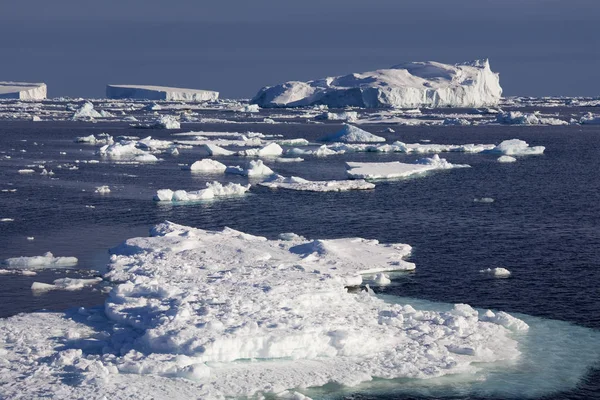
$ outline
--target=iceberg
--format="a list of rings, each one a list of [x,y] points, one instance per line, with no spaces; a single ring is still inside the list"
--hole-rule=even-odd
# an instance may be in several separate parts
[[[509,156],[539,155],[544,153],[545,147],[543,146],[535,146],[531,147],[528,143],[522,140],[518,139],[512,139],[510,140],[506,140],[502,142],[494,148],[487,151],[493,153],[497,153]],[[507,161],[506,159],[503,161]]]
[[[326,78],[306,82],[290,81],[274,86],[262,88],[251,101],[262,107],[293,107],[319,105],[325,105],[329,107],[340,108],[351,106],[369,108],[393,107],[400,108],[433,107],[479,107],[497,105],[503,93],[499,83],[499,75],[491,71],[488,59],[452,65],[435,62],[411,62],[397,65],[390,68],[373,71]]]
[[[274,174],[273,170],[263,163],[263,161],[259,159],[250,161],[245,168],[238,166],[228,166],[225,172],[229,174],[233,174],[245,176],[250,177],[262,177],[272,175]]]
[[[224,173],[227,168],[227,166],[215,160],[209,159],[203,159],[193,163],[189,166],[189,170],[193,172],[214,173]]]
[[[321,141],[332,142],[357,143],[355,142],[384,142],[387,140],[385,138],[378,136],[352,125],[344,124],[341,130],[333,134],[320,139]]]
[[[543,117],[540,112],[537,111],[532,113],[525,113],[518,111],[512,111],[508,112],[502,112],[497,114],[496,121],[501,124],[524,125],[555,125],[553,126],[569,125],[568,122],[557,118],[549,117]]]
[[[353,190],[367,190],[376,188],[374,184],[363,180],[341,180],[319,181],[311,181],[297,177],[285,177],[278,175],[270,180],[259,183],[259,185],[275,189],[279,188],[300,191],[329,192],[336,191],[334,192]]]
[[[430,171],[443,169],[464,168],[469,167],[469,165],[453,164],[435,154],[433,157],[419,160],[415,163],[402,163],[397,161],[393,162],[374,163],[368,162],[347,162],[348,169],[347,173],[351,179],[366,179],[370,180],[381,179],[388,179],[405,178],[417,174],[421,174]]]
[[[250,185],[243,185],[232,183],[225,185],[215,181],[211,183],[209,182],[206,183],[207,188],[195,191],[178,190],[174,191],[167,189],[159,189],[154,197],[154,201],[167,202],[192,202],[202,200],[209,200],[219,197],[243,195],[250,189]]]
[[[107,98],[112,99],[130,99],[153,100],[180,101],[213,101],[218,99],[219,92],[206,90],[188,89],[171,87],[140,85],[107,85],[106,92]]]
[[[0,99],[36,100],[42,100],[47,98],[47,86],[43,83],[32,83],[18,82],[2,81],[0,84]]]

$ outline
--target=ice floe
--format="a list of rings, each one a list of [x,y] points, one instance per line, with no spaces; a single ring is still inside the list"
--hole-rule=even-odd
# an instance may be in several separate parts
[[[227,168],[227,166],[215,160],[209,159],[203,159],[193,163],[189,166],[189,170],[194,172],[215,173],[224,173]]]
[[[375,184],[361,180],[341,180],[319,181],[311,181],[297,177],[285,177],[278,175],[271,179],[258,184],[273,189],[281,188],[285,189],[301,191],[327,192],[336,191],[361,190],[375,189]]]
[[[102,278],[99,277],[95,278],[86,279],[76,278],[63,278],[55,280],[50,284],[39,282],[34,282],[31,286],[31,291],[36,291],[65,290],[70,291],[79,290],[89,286],[92,286],[102,282]]]
[[[536,155],[543,154],[545,147],[543,146],[538,146],[530,147],[528,143],[522,140],[518,139],[510,139],[502,142],[494,148],[488,151],[494,153],[498,153],[510,156],[515,156]]]
[[[103,194],[107,194],[111,192],[111,190],[109,186],[105,185],[103,186],[96,187],[95,192],[96,193]]]
[[[495,267],[497,268],[489,268],[481,270],[478,272],[490,275],[501,278],[502,277],[508,277],[512,274],[511,273],[508,269],[500,267]]]
[[[362,162],[347,162],[348,170],[347,172],[350,178],[357,179],[392,179],[409,177],[410,175],[421,174],[430,171],[444,169],[462,168],[469,167],[469,165],[455,164],[450,163],[446,159],[440,158],[437,154],[432,157],[419,160],[415,163],[387,162],[380,163]]]
[[[526,113],[518,111],[511,111],[497,114],[497,122],[504,124],[531,125],[566,125],[570,124],[566,121],[551,117],[544,117],[538,112],[530,113]]]
[[[218,197],[237,196],[245,194],[250,189],[250,185],[244,185],[233,183],[228,183],[227,186],[215,181],[216,182],[206,182],[206,189],[204,189],[193,191],[162,189],[158,190],[154,198],[155,201],[166,202],[191,202],[203,200],[210,200]]]
[[[283,149],[279,144],[275,143],[271,143],[261,148],[241,150],[235,154],[241,156],[256,157],[277,157],[283,155]]]
[[[514,157],[505,155],[503,156],[498,157],[497,161],[501,163],[513,163],[517,161],[518,160]]]
[[[5,259],[1,264],[9,268],[28,269],[50,268],[63,267],[68,267],[76,265],[79,260],[75,257],[55,257],[50,251],[41,256],[19,257]]]
[[[352,125],[344,124],[341,130],[331,135],[324,137],[320,139],[321,141],[332,142],[358,143],[363,142],[385,142],[385,138],[378,136]]]

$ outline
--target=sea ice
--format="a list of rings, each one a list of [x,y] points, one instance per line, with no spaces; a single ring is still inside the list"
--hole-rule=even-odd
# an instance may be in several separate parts
[[[55,257],[50,251],[41,256],[23,257],[18,257],[5,259],[2,263],[2,265],[12,268],[24,269],[39,268],[44,268],[67,267],[73,266],[78,263],[78,259],[74,257]]]
[[[111,192],[110,187],[106,185],[97,187],[96,186],[95,193],[103,194],[107,194]]]
[[[320,139],[321,141],[334,142],[356,143],[357,142],[385,142],[386,139],[363,130],[357,127],[352,125],[344,124],[341,130],[331,135],[324,137]]]
[[[446,159],[442,159],[437,154],[432,157],[419,160],[413,164],[397,162],[372,163],[366,162],[347,162],[348,170],[347,172],[350,178],[357,179],[391,179],[408,177],[415,174],[419,174],[434,170],[470,167],[468,165],[454,164],[449,163]]]
[[[274,174],[273,170],[264,164],[262,160],[251,160],[247,165],[245,169],[239,166],[228,166],[225,172],[229,174],[234,174],[241,175],[249,177],[260,177],[272,175]]]
[[[315,117],[316,120],[321,120],[340,121],[353,122],[358,119],[358,113],[355,111],[344,111],[346,112],[334,113],[330,112],[326,112]]]
[[[173,191],[169,189],[159,189],[154,197],[154,201],[171,202],[192,202],[202,200],[210,200],[217,197],[236,196],[243,195],[250,189],[250,185],[242,185],[234,183],[228,183],[226,186],[216,181],[211,183],[209,182],[206,183],[207,188],[196,191],[191,191],[179,190]]]
[[[176,117],[171,115],[160,115],[153,124],[140,124],[132,125],[132,127],[140,129],[180,129],[180,123]]]
[[[114,143],[114,139],[110,134],[102,133],[95,136],[92,134],[88,136],[82,137],[77,137],[74,142],[80,143],[84,143],[94,145],[109,145]]]
[[[385,107],[410,108],[423,106],[434,107],[479,107],[487,105],[496,105],[501,98],[502,90],[499,84],[499,76],[491,71],[488,60],[483,60],[453,65],[434,62],[413,62],[397,65],[387,69],[327,78],[307,82],[291,81],[274,86],[262,88],[251,101],[263,107],[294,107],[321,104],[340,108],[348,106],[371,108]]]
[[[582,117],[579,121],[580,124],[585,125],[596,125],[600,124],[600,115],[596,115],[592,113],[588,113]]]
[[[515,157],[504,155],[505,156],[500,156],[497,160],[498,162],[505,163],[512,163],[517,161]]]
[[[256,157],[280,157],[283,153],[283,149],[279,144],[275,143],[271,143],[261,148],[242,150],[235,154],[241,156]]]
[[[101,282],[102,278],[98,277],[96,278],[87,279],[71,278],[64,278],[58,279],[53,281],[53,284],[49,284],[38,282],[33,282],[31,289],[33,291],[65,290],[70,291],[79,290],[85,287],[95,285]]]
[[[543,154],[545,147],[543,146],[538,146],[530,147],[528,143],[522,140],[516,139],[508,140],[502,142],[494,148],[488,151],[494,153],[500,153],[506,155],[513,156],[536,155]]]
[[[507,277],[511,275],[511,272],[507,269],[501,267],[498,267],[494,268],[489,268],[478,271],[481,273],[493,275],[495,277],[499,277],[499,278],[503,277]]]
[[[360,190],[374,189],[376,185],[362,180],[341,180],[319,181],[311,181],[297,177],[285,177],[278,175],[271,179],[258,184],[273,189],[279,188],[302,191],[325,192],[337,191]]]
[[[155,100],[178,101],[213,101],[218,99],[219,93],[214,91],[157,86],[147,85],[107,85],[106,92],[107,98],[112,99],[132,99]]]
[[[529,113],[525,113],[518,111],[511,111],[509,112],[504,112],[497,114],[497,122],[504,124],[531,125],[568,125],[569,123],[563,120],[551,117],[543,117],[539,112]]]
[[[215,144],[204,144],[200,146],[199,151],[200,154],[210,156],[224,156],[233,155],[234,153]]]
[[[209,159],[203,159],[193,163],[189,166],[189,170],[194,172],[215,173],[224,173],[227,168],[227,166],[215,160]]]
[[[73,120],[88,119],[93,119],[102,117],[102,115],[94,109],[93,103],[86,101],[74,114],[72,118]]]

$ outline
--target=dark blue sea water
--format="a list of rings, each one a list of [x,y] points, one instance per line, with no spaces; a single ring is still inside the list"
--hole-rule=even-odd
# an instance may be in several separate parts
[[[425,139],[437,144],[495,143],[516,137],[547,148],[543,156],[522,157],[514,164],[497,163],[497,155],[450,153],[441,155],[453,163],[470,164],[472,168],[441,171],[414,179],[380,182],[375,190],[340,193],[315,193],[265,189],[256,185],[246,197],[189,205],[166,205],[154,203],[151,196],[160,188],[195,190],[214,179],[225,179],[182,171],[180,164],[188,164],[201,158],[195,149],[182,150],[180,156],[162,155],[163,162],[144,165],[127,165],[104,161],[97,164],[79,163],[78,171],[57,167],[80,160],[99,160],[94,147],[73,142],[75,137],[106,132],[112,135],[133,135],[169,139],[174,131],[138,131],[121,124],[4,122],[0,126],[0,189],[18,189],[14,192],[0,192],[0,218],[13,218],[14,222],[0,222],[0,258],[40,255],[48,250],[59,256],[77,256],[81,263],[67,275],[78,276],[86,270],[104,271],[109,248],[130,237],[146,235],[152,225],[166,220],[207,229],[228,227],[273,238],[281,232],[294,232],[314,239],[353,236],[412,244],[416,272],[395,278],[394,285],[375,289],[381,293],[449,303],[461,303],[570,322],[600,330],[600,127],[575,126],[557,127],[482,126],[458,127],[395,127],[396,133],[383,133],[383,127],[371,126],[365,129],[380,135],[410,143]],[[50,292],[34,296],[29,289],[33,281],[49,282],[66,275],[66,271],[45,271],[36,276],[0,275],[0,318],[41,309],[60,310],[83,305],[101,304],[104,296],[99,289],[76,292]],[[418,155],[364,153],[322,158],[307,157],[303,163],[267,163],[279,174],[300,176],[310,180],[345,179],[345,161],[414,161]],[[313,140],[336,130],[336,125],[293,124],[188,124],[185,130],[254,131]],[[559,393],[550,398],[582,399],[600,396],[600,373],[593,369],[574,391]],[[28,165],[44,165],[55,172],[55,176],[21,175],[16,172]],[[493,279],[478,272],[483,268],[504,267],[513,272],[509,279]],[[105,195],[94,193],[95,187],[109,184],[112,193]],[[473,202],[482,196],[496,199],[493,203]],[[244,183],[247,178],[226,176],[228,181]],[[229,158],[224,161],[229,165],[245,161]]]

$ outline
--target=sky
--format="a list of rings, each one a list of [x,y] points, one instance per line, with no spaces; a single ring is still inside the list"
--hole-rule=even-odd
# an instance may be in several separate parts
[[[224,98],[251,98],[261,87],[289,80],[306,80],[389,67],[407,61],[436,61],[450,63],[489,58],[493,70],[500,73],[500,82],[505,95],[546,96],[600,96],[600,1],[594,0],[275,0],[101,0],[0,0],[0,80],[47,82],[49,97],[104,97],[106,84],[147,84],[218,90]]]

